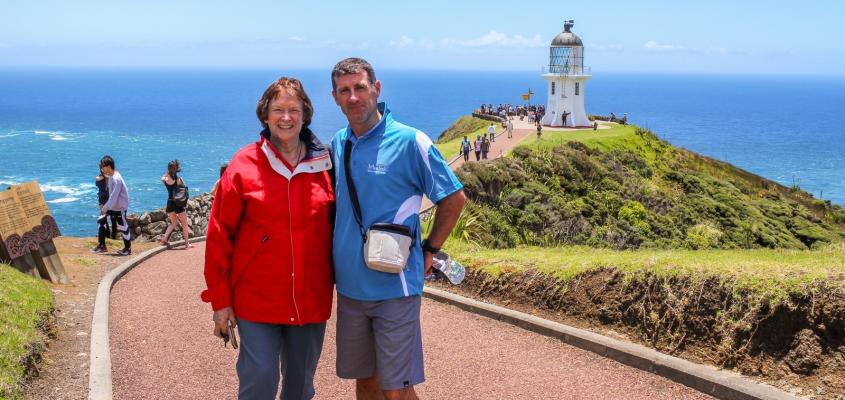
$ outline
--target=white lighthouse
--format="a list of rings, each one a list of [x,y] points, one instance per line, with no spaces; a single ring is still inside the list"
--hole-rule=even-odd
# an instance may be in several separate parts
[[[548,84],[548,101],[545,114],[541,121],[542,125],[557,127],[588,127],[592,125],[587,117],[584,105],[585,82],[591,78],[589,67],[584,66],[584,47],[581,39],[570,30],[574,25],[574,20],[565,21],[564,30],[553,39],[550,46],[550,55],[548,68],[544,67],[542,77]]]

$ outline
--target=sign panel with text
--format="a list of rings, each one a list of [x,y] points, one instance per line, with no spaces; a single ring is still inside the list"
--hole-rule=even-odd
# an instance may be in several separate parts
[[[10,257],[14,259],[28,254],[32,251],[38,251],[39,245],[61,235],[59,230],[40,189],[36,180],[24,184],[12,186],[8,190],[0,191],[0,237]]]

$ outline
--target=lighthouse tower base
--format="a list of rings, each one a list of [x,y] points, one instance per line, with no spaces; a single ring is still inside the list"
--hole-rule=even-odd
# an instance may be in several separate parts
[[[576,75],[544,74],[543,78],[547,81],[548,93],[548,101],[545,114],[541,121],[542,125],[554,127],[589,127],[593,125],[587,117],[584,105],[584,92],[586,80],[590,79],[591,75]]]

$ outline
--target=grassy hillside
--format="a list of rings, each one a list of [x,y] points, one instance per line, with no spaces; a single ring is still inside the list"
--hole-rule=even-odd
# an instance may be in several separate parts
[[[17,399],[22,397],[20,384],[32,373],[34,364],[40,359],[40,354],[44,349],[54,306],[52,295],[48,287],[43,281],[24,274],[5,264],[0,264],[0,399]]]
[[[673,147],[646,130],[630,126],[620,126],[609,130],[565,132],[551,132],[540,139],[532,138],[512,151],[511,157],[466,165],[457,171],[471,201],[467,213],[478,221],[466,236],[488,247],[501,248],[522,244],[542,246],[575,245],[619,249],[653,248],[672,249],[713,249],[766,248],[806,249],[841,241],[845,232],[845,209],[815,200],[806,192],[785,187],[722,162]]]
[[[465,164],[457,172],[470,199],[445,249],[468,268],[467,280],[454,291],[541,313],[543,317],[625,333],[630,339],[674,355],[764,377],[769,382],[788,389],[797,387],[826,400],[845,390],[845,209],[816,199],[797,188],[789,188],[717,160],[671,146],[648,131],[631,126],[617,126],[611,129],[594,131],[545,132],[541,140],[531,136],[505,158]]]
[[[462,116],[457,120],[439,136],[436,142],[439,143],[445,143],[455,139],[462,139],[465,135],[474,138],[474,134],[482,134],[478,133],[487,128],[491,121],[489,121],[471,116]],[[481,133],[486,133],[486,130],[485,130]]]
[[[441,134],[436,142],[436,146],[447,161],[459,155],[460,149],[460,144],[464,136],[468,137],[471,142],[477,136],[485,134],[490,122],[482,119],[470,116],[462,116]]]

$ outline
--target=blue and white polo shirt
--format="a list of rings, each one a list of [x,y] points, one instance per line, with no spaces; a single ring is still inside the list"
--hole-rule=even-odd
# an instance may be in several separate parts
[[[423,132],[395,121],[383,102],[378,104],[382,119],[368,132],[357,139],[349,127],[336,132],[332,144],[337,186],[335,191],[337,212],[333,241],[333,253],[337,292],[346,297],[366,301],[378,301],[423,294],[423,254],[421,249],[419,212],[423,194],[436,203],[463,188],[461,184],[428,136]],[[343,155],[347,145],[353,146],[350,159],[350,169],[362,210],[362,223],[365,230],[375,223],[390,223],[406,225],[416,234],[416,240],[405,269],[399,275],[371,270],[365,264],[363,254],[363,241],[347,188]]]

